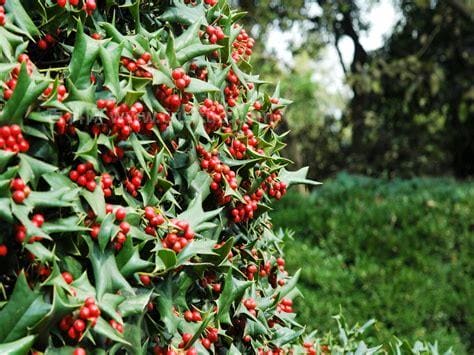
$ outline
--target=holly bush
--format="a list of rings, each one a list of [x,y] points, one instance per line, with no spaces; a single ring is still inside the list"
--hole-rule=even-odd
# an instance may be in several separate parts
[[[291,349],[297,352],[315,353],[320,344],[303,336],[304,328],[295,321],[292,305],[297,277],[288,275],[280,247],[282,235],[274,233],[267,213],[273,200],[280,198],[293,183],[308,183],[305,170],[290,173],[285,168],[289,161],[279,156],[284,143],[275,130],[289,101],[279,97],[278,86],[271,95],[265,91],[267,84],[251,73],[249,59],[255,42],[237,22],[244,14],[231,9],[226,1],[136,1],[52,0],[40,1],[0,0],[0,77],[2,88],[0,103],[0,272],[2,307],[0,311],[0,353],[45,352],[49,354],[121,353],[148,354],[247,353]]]

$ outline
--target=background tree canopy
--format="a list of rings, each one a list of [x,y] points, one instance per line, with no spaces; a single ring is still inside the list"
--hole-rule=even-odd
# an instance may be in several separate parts
[[[474,88],[472,79],[474,74],[474,3],[469,0],[430,1],[426,0],[409,1],[401,0],[393,1],[401,17],[382,47],[374,51],[368,51],[361,42],[361,36],[369,27],[364,18],[364,12],[379,1],[355,1],[297,0],[261,1],[242,0],[234,2],[251,15],[246,18],[254,33],[259,37],[260,63],[269,78],[281,77],[287,85],[282,88],[297,103],[287,111],[288,126],[293,132],[287,151],[298,165],[310,164],[313,175],[319,178],[330,175],[342,169],[371,175],[394,176],[453,174],[459,178],[474,174],[474,142],[471,138],[474,134]],[[351,92],[346,103],[317,86],[311,78],[314,65],[326,46],[335,46],[340,56],[340,63],[333,64],[343,66],[347,85]],[[292,63],[275,66],[280,60],[263,45],[268,39],[270,33],[276,30],[298,33],[289,44],[297,59]],[[343,61],[338,45],[342,39],[350,39],[354,47],[354,53],[349,65]],[[341,113],[335,113],[328,109],[327,102],[341,109]]]

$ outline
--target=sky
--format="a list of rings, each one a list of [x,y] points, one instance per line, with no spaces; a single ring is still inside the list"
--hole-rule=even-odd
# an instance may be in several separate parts
[[[399,15],[393,5],[392,0],[381,0],[366,13],[364,19],[370,24],[370,29],[361,35],[361,44],[368,50],[374,50],[380,48],[384,42],[384,37],[390,34],[399,18]],[[347,97],[350,93],[349,89],[344,82],[344,74],[337,55],[336,49],[332,46],[328,46],[322,56],[321,60],[317,62],[316,67],[320,69],[314,73],[314,79],[324,86],[329,92]],[[292,39],[298,38],[296,28],[294,32],[282,33],[277,30],[271,32],[269,38],[268,44],[270,49],[274,50],[281,59],[288,63],[291,63],[291,53],[288,49],[288,42]],[[339,48],[342,54],[343,59],[346,64],[350,63],[353,55],[353,44],[349,38],[342,38],[339,44]],[[316,8],[311,10],[317,12],[321,10]]]

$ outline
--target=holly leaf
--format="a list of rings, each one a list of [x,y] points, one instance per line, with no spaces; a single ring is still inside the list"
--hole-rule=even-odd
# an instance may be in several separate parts
[[[28,75],[26,64],[22,63],[20,72],[17,83],[11,98],[6,103],[0,116],[0,124],[11,124],[15,123],[20,124],[22,121],[31,104],[39,97],[49,84],[49,82],[45,80],[37,83]]]
[[[9,343],[0,344],[0,354],[7,355],[27,355],[33,344],[36,337],[34,335],[30,335]]]
[[[69,66],[70,79],[78,89],[85,89],[89,87],[90,83],[90,74],[99,52],[99,46],[97,41],[91,38],[84,33],[82,24],[79,20],[77,30],[76,39]]]
[[[77,158],[82,158],[87,161],[93,164],[95,170],[99,170],[99,167],[97,159],[98,155],[98,136],[92,137],[87,133],[76,130],[79,140],[79,145],[75,154]]]
[[[205,212],[202,207],[202,196],[198,193],[195,198],[191,201],[187,210],[177,216],[177,219],[187,221],[190,225],[194,231],[198,231],[199,227],[202,223],[211,219],[218,215],[222,210],[222,208],[210,211]]]
[[[127,240],[119,254],[117,256],[117,265],[120,271],[124,277],[129,277],[138,271],[142,271],[149,267],[153,266],[153,264],[140,258],[139,250],[138,246],[133,246],[131,238],[127,238]]]
[[[187,6],[182,2],[175,0],[173,2],[174,6],[170,7],[159,17],[162,21],[177,22],[187,25],[190,25],[202,19],[206,20],[205,19],[205,9],[202,3],[200,3],[195,6]]]
[[[121,334],[116,330],[107,322],[102,318],[99,318],[96,325],[92,328],[92,331],[105,337],[113,341],[114,341],[127,345],[131,345],[130,343],[123,338],[122,334]]]
[[[176,56],[177,61],[182,65],[195,58],[222,48],[220,45],[206,45],[199,42],[185,47],[181,50],[177,51]]]
[[[35,189],[36,186],[40,177],[46,174],[51,173],[57,170],[57,167],[49,164],[25,154],[19,154],[20,162],[19,176],[27,183],[31,183]]]
[[[104,219],[101,223],[98,239],[99,246],[101,251],[104,251],[106,246],[111,240],[118,232],[120,227],[114,224],[115,218],[114,214],[107,214]]]
[[[170,276],[160,284],[157,288],[159,295],[157,298],[157,307],[160,313],[161,318],[165,325],[168,333],[172,334],[176,332],[180,320],[174,313],[175,306],[186,307],[187,305],[185,296],[187,290],[192,283],[192,279],[184,273],[180,273],[177,278]]]
[[[118,309],[119,313],[124,317],[126,317],[134,315],[138,315],[142,314],[145,308],[149,302],[153,291],[150,291],[136,295],[137,296],[130,296],[126,298],[123,302],[119,304]]]
[[[103,46],[100,47],[99,52],[104,71],[104,78],[105,76],[104,86],[108,88],[113,95],[120,101],[122,98],[120,85],[119,78],[119,74],[120,60],[123,49],[123,42],[120,45],[113,49],[103,47]]]
[[[217,255],[213,249],[213,248],[217,241],[209,240],[194,240],[189,243],[177,256],[177,265],[181,265],[185,263],[194,256],[199,255]]]
[[[82,189],[81,194],[85,199],[88,203],[96,215],[99,222],[105,218],[106,212],[106,207],[105,198],[102,190],[99,186],[93,192],[87,191],[89,190]]]
[[[233,302],[241,298],[245,291],[253,283],[250,281],[243,281],[233,278],[232,273],[231,267],[228,272],[226,277],[223,291],[218,300],[218,312],[217,316],[219,320],[223,323],[227,324],[231,324],[231,319],[229,313],[230,308]]]
[[[96,287],[97,297],[100,298],[106,293],[113,293],[119,290],[134,294],[133,288],[130,285],[120,272],[116,263],[115,257],[112,251],[108,250],[101,252],[98,246],[89,238],[86,239],[89,247],[89,257],[91,262],[96,283]]]
[[[5,9],[10,13],[15,14],[12,18],[15,23],[23,30],[28,34],[31,39],[41,36],[40,32],[24,8],[20,0],[10,0],[4,4]]]
[[[195,94],[197,93],[216,92],[220,89],[210,83],[198,79],[192,78],[191,77],[191,81],[189,85],[186,89],[186,93],[187,92]]]
[[[306,178],[308,171],[308,167],[305,167],[298,170],[299,171],[290,172],[283,168],[280,173],[279,176],[279,180],[289,186],[297,184],[321,185],[321,183],[311,180]]]
[[[2,321],[2,327],[0,327],[0,343],[7,343],[22,338],[28,334],[28,329],[32,327],[42,319],[50,310],[51,306],[43,301],[43,296],[38,291],[34,291],[30,289],[24,273],[23,272],[19,275],[12,294],[6,306],[0,312],[0,318]]]

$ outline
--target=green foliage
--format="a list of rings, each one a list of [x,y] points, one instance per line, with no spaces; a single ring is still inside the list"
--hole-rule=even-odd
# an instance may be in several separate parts
[[[376,342],[387,342],[393,334],[409,340],[420,338],[432,341],[438,340],[442,350],[452,346],[456,354],[471,353],[474,345],[471,336],[474,330],[472,294],[474,287],[472,214],[474,197],[474,185],[446,179],[423,179],[386,181],[343,175],[337,177],[306,197],[291,193],[276,208],[272,214],[274,225],[294,230],[293,239],[286,243],[287,262],[293,270],[304,264],[299,287],[306,298],[297,300],[297,308],[305,322],[312,328],[326,330],[331,328],[331,316],[339,311],[340,305],[349,323],[375,317],[378,323],[366,337]]]

